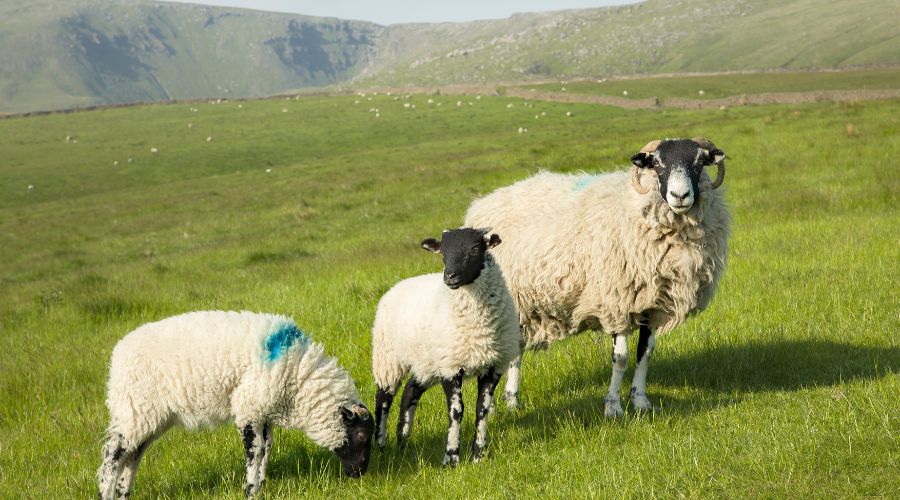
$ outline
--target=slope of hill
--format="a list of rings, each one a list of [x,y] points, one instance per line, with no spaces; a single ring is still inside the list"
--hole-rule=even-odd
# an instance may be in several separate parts
[[[303,88],[349,83],[355,86],[464,84],[574,77],[733,70],[831,68],[900,63],[900,0],[833,2],[822,0],[651,0],[628,6],[514,15],[506,20],[383,26],[364,22],[141,0],[35,0],[0,0],[0,113],[85,105],[220,96],[258,97]]]
[[[233,9],[139,1],[79,0],[67,3],[45,0],[35,2],[7,1],[0,6],[0,40],[5,48],[0,54],[0,111],[20,111],[102,103],[115,103],[215,96],[265,96],[295,87],[322,86],[346,80],[367,64],[380,26],[369,23]]]
[[[824,0],[649,0],[638,4],[617,7],[517,15],[505,20],[451,24],[390,26],[380,38],[378,55],[360,79],[362,83],[409,85],[510,81],[535,78],[739,70],[824,68],[900,63],[900,0],[835,3]]]

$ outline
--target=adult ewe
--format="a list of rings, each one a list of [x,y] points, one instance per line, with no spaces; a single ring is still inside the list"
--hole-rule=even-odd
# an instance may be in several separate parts
[[[340,459],[347,475],[357,477],[366,471],[374,425],[348,373],[337,365],[336,360],[324,354],[322,346],[313,342],[289,319],[279,315],[214,311],[188,313],[144,325],[124,337],[113,350],[108,385],[108,405],[111,419],[98,475],[101,499],[128,497],[139,462],[150,444],[176,423],[191,429],[233,420],[241,434],[246,453],[245,496],[254,496],[262,485],[272,439],[272,425],[301,429],[316,443],[334,451]]]
[[[449,429],[444,465],[456,465],[459,460],[459,436],[463,412],[462,383],[464,376],[478,376],[478,396],[476,410],[476,435],[472,447],[473,462],[479,460],[487,443],[487,416],[491,406],[494,390],[505,368],[519,353],[520,334],[515,306],[498,267],[489,253],[501,242],[499,236],[484,229],[463,228],[443,232],[440,242],[430,237],[422,242],[423,249],[443,255],[444,273],[419,276],[402,281],[386,292],[379,303],[373,328],[373,372],[377,387],[375,415],[377,441],[380,447],[385,445],[387,418],[394,395],[407,374],[411,374],[403,393],[397,429],[398,443],[409,436],[418,402],[425,390],[439,382],[444,390],[448,407]]]
[[[719,187],[725,177],[724,153],[705,138],[655,140],[632,157],[632,171],[593,175],[570,175],[543,173],[498,190],[474,202],[465,216],[466,225],[488,225],[503,235],[508,244],[494,253],[516,303],[525,345],[536,348],[589,329],[601,329],[613,336],[613,373],[608,395],[605,399],[605,414],[610,417],[623,415],[619,393],[623,375],[627,367],[627,335],[638,328],[637,363],[631,390],[631,403],[640,411],[654,408],[646,395],[646,372],[657,334],[664,334],[682,323],[689,315],[707,307],[726,264],[729,214]],[[510,365],[504,394],[510,407],[517,404],[521,356]],[[715,164],[719,167],[716,180],[712,183],[703,168]]]

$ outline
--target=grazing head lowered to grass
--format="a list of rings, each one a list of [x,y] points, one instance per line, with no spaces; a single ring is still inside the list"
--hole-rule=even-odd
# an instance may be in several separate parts
[[[605,414],[612,417],[621,415],[620,386],[628,362],[626,338],[638,328],[637,365],[631,391],[632,406],[642,411],[654,408],[646,394],[646,371],[657,333],[667,333],[685,321],[688,316],[704,309],[712,298],[727,261],[730,218],[722,190],[715,190],[723,183],[725,153],[705,138],[653,140],[631,158],[631,171],[573,175],[542,172],[473,201],[465,217],[465,225],[491,226],[504,236],[505,244],[494,253],[516,302],[525,346],[536,349],[585,330],[601,330],[613,336],[613,376],[605,402]],[[519,357],[509,367],[505,394],[510,407],[518,403]],[[704,168],[715,164],[719,167],[715,181],[711,181]]]
[[[263,485],[274,425],[303,430],[312,441],[333,451],[341,461],[346,476],[358,477],[367,471],[374,423],[349,374],[342,368],[288,318],[279,315],[238,312],[209,311],[188,313],[141,326],[121,339],[113,351],[110,367],[107,403],[111,419],[98,475],[101,499],[128,497],[141,458],[151,444],[174,425],[195,429],[233,420],[240,432],[246,455],[245,496],[254,496]]]
[[[477,375],[476,434],[472,446],[473,461],[480,460],[487,444],[487,416],[492,404],[493,392],[506,365],[518,355],[520,335],[515,307],[500,270],[490,252],[501,243],[500,237],[486,229],[462,228],[443,232],[440,240],[429,238],[421,242],[422,249],[443,255],[444,272],[410,278],[395,284],[379,301],[372,332],[373,372],[377,390],[375,407],[376,441],[381,448],[385,445],[387,419],[393,399],[401,383],[409,375],[400,404],[400,415],[397,426],[397,440],[399,444],[410,435],[414,416],[420,397],[429,387],[441,383],[445,393],[449,420],[447,444],[443,464],[453,466],[459,462],[461,422],[463,413],[462,384],[464,377]]]

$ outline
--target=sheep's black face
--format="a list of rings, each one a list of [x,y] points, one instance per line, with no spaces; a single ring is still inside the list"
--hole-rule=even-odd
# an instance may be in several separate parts
[[[724,153],[719,149],[706,150],[690,139],[663,140],[654,152],[648,153],[638,153],[631,158],[633,164],[640,168],[653,168],[658,176],[659,186],[659,192],[673,211],[679,215],[688,212],[699,197],[700,191],[698,185],[704,167],[714,164],[718,159],[724,157]]]
[[[358,478],[367,471],[370,455],[372,437],[374,433],[374,422],[367,408],[361,404],[356,404],[351,408],[341,406],[339,410],[346,430],[346,442],[334,451],[342,463],[345,474],[351,477]]]
[[[443,281],[450,289],[455,289],[473,282],[479,277],[484,265],[487,250],[501,243],[499,236],[495,234],[486,237],[490,229],[461,228],[442,232],[441,241],[431,238],[422,241],[422,248],[443,255],[444,266]]]

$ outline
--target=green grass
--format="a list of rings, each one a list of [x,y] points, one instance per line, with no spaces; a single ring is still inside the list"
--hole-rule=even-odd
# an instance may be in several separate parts
[[[681,76],[616,80],[575,81],[522,86],[523,88],[557,92],[566,92],[580,94],[622,96],[635,99],[640,99],[657,97],[661,99],[673,97],[695,99],[712,99],[747,94],[774,92],[803,92],[823,90],[876,90],[900,88],[900,67],[849,70],[837,72],[799,72],[736,74],[725,77],[720,75]]]
[[[104,391],[107,359],[118,338],[142,323],[188,310],[243,309],[289,313],[351,371],[368,403],[374,399],[368,333],[379,296],[401,278],[439,270],[439,259],[418,249],[417,242],[459,222],[471,199],[541,169],[601,171],[625,167],[628,157],[653,137],[707,135],[730,155],[725,187],[734,219],[730,262],[712,307],[659,341],[649,377],[649,395],[664,408],[660,415],[604,420],[602,399],[609,380],[609,341],[587,333],[524,358],[523,408],[513,413],[500,406],[491,418],[491,456],[483,463],[440,468],[447,422],[439,389],[424,394],[410,447],[374,452],[369,474],[357,481],[341,477],[338,460],[296,431],[277,430],[266,488],[269,497],[499,496],[897,497],[896,464],[900,462],[898,267],[900,260],[897,168],[900,101],[731,108],[726,111],[640,111],[495,98],[413,96],[414,110],[391,97],[379,95],[236,103],[156,106],[0,120],[0,497],[73,498],[92,496],[106,418]],[[240,497],[244,461],[237,432],[231,426],[199,433],[171,432],[150,449],[137,476],[135,498]],[[465,447],[473,434],[473,386],[466,384]]]

